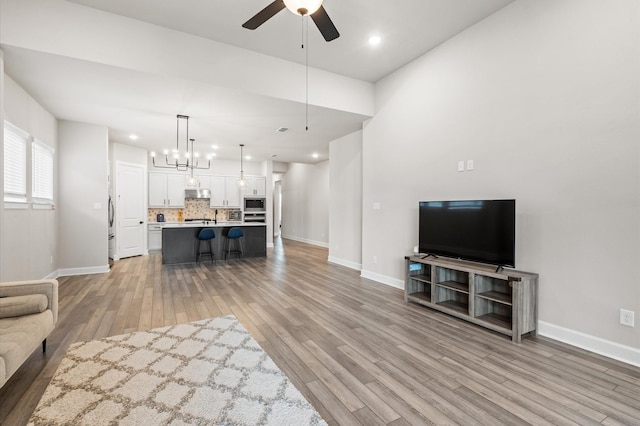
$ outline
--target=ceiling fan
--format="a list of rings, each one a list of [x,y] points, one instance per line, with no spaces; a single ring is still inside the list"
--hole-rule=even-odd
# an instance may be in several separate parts
[[[339,37],[339,33],[322,5],[322,0],[275,0],[242,25],[245,28],[254,30],[260,26],[279,12],[286,7],[293,13],[301,16],[310,15],[310,16],[327,42],[331,41]]]

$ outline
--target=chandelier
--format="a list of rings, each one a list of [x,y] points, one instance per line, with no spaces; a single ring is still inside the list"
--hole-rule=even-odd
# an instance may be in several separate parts
[[[199,153],[195,152],[194,145],[195,139],[189,139],[189,116],[183,115],[177,115],[176,136],[176,148],[170,151],[166,149],[162,152],[165,158],[165,164],[156,164],[155,160],[156,156],[156,152],[151,152],[153,166],[159,168],[171,168],[180,171],[190,171],[193,180],[193,169],[211,169],[211,155],[206,155],[206,165],[200,165],[200,157]],[[186,128],[185,147],[181,152],[180,147],[180,120],[186,121]]]

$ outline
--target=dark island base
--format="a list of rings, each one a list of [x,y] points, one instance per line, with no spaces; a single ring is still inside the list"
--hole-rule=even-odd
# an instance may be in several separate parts
[[[190,227],[165,227],[162,231],[162,264],[171,264],[196,262],[199,241],[197,237],[202,228],[213,228],[215,232],[216,236],[213,240],[213,248],[216,261],[225,259],[224,247],[225,235],[232,226],[217,226]],[[266,256],[266,226],[237,226],[243,230],[244,236],[244,257],[262,257]],[[203,251],[208,251],[208,244],[203,243]],[[237,254],[232,253],[230,259],[238,258]],[[210,256],[204,256],[205,261],[210,260]],[[232,250],[236,247],[232,241],[231,246]]]

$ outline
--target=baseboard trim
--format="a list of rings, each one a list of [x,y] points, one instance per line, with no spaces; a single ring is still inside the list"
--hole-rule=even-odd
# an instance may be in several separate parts
[[[282,234],[282,238],[284,239],[288,239],[313,245],[320,246],[320,247],[329,248],[329,244],[325,242],[323,242],[312,240],[296,237]]]
[[[106,273],[110,271],[108,263],[107,265],[91,267],[75,268],[67,268],[58,270],[58,276],[66,276],[85,275]]]
[[[538,334],[556,340],[620,361],[639,367],[640,367],[640,350],[638,349],[586,334],[575,330],[569,329],[542,321],[538,321]]]
[[[640,349],[635,348],[573,330],[542,321],[538,321],[538,334],[582,349],[626,363],[640,368]],[[404,289],[404,281],[369,271],[361,270],[361,277],[365,278],[400,289]]]
[[[392,287],[404,290],[404,281],[369,271],[361,270],[361,277],[375,281],[384,284],[388,285]]]
[[[43,278],[44,280],[53,279],[57,279],[60,275],[58,270],[52,272],[51,273]]]
[[[362,264],[339,258],[332,256],[328,256],[328,262],[360,271],[362,268]]]

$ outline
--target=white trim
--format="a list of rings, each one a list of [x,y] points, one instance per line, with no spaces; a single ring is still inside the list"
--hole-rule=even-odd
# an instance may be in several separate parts
[[[31,207],[32,207],[33,210],[54,210],[54,205],[52,202],[42,203],[37,203],[33,202]]]
[[[274,243],[267,243],[266,246],[268,248],[274,248]]]
[[[640,349],[635,348],[623,345],[597,337],[542,321],[538,321],[538,334],[550,338],[614,359],[639,367],[640,367]]]
[[[58,272],[59,276],[68,276],[83,275],[96,274],[107,273],[111,270],[108,264],[107,265],[90,267],[75,268],[59,269]]]
[[[60,275],[58,270],[52,272],[51,273],[43,278],[41,279],[45,280],[52,279],[57,279]]]
[[[573,330],[562,327],[542,321],[538,321],[537,334],[574,346],[635,366],[640,367],[640,349],[631,347]],[[372,272],[364,270],[361,273],[361,277],[404,290],[404,281]]]
[[[329,244],[325,242],[323,242],[312,240],[297,237],[285,235],[281,235],[283,239],[288,239],[292,240],[322,247],[327,248],[329,248]]]
[[[391,277],[390,277],[369,271],[363,270],[362,269],[360,277],[368,279],[384,284],[385,284],[398,289],[404,290],[404,281]]]
[[[18,202],[12,201],[14,202],[6,201],[8,202],[4,202],[4,209],[11,210],[25,210],[29,209],[29,205],[26,201],[22,202]]]
[[[328,256],[328,262],[347,267],[356,270],[360,271],[362,268],[362,264],[339,258],[332,256]]]

